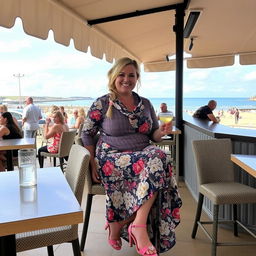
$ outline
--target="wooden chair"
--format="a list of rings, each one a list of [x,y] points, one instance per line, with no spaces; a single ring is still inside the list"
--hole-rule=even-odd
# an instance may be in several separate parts
[[[56,166],[56,158],[58,157],[60,161],[60,165],[63,172],[63,170],[64,158],[69,156],[69,153],[71,148],[74,143],[74,139],[76,134],[76,131],[68,131],[62,133],[59,145],[59,148],[58,153],[53,153],[41,152],[42,160],[42,166],[43,168],[44,157],[53,157],[54,159],[54,166]]]
[[[84,222],[81,240],[81,251],[83,251],[84,250],[87,234],[89,224],[91,209],[93,197],[95,195],[105,195],[105,191],[103,186],[99,184],[94,184],[92,181],[90,169],[89,169],[87,173],[86,172],[85,183],[86,198],[86,202],[85,213]],[[82,140],[81,138],[76,138],[75,141],[75,143],[82,146],[83,145]],[[98,139],[97,135],[94,142],[96,146],[96,143]]]
[[[218,223],[229,222],[233,222],[234,235],[238,237],[238,225],[239,225],[256,239],[256,235],[254,234],[237,219],[237,204],[256,203],[256,189],[243,184],[238,183],[234,181],[234,171],[233,164],[230,159],[232,151],[231,140],[229,139],[215,139],[213,140],[201,140],[193,141],[192,145],[196,162],[199,187],[199,196],[197,210],[192,233],[192,238],[195,238],[197,231],[199,225],[211,240],[211,255],[215,256],[217,252],[217,246],[238,245],[256,245],[256,242],[240,243],[221,243],[217,241]],[[204,196],[206,196],[213,204],[213,222],[204,222],[200,221]],[[223,205],[228,204],[233,205],[233,220],[221,221],[218,220],[219,205]],[[204,224],[213,224],[212,234],[210,235],[203,225]]]
[[[78,236],[78,225],[68,225],[70,226],[65,226],[34,231],[16,234],[16,246],[17,252],[19,252],[47,246],[48,256],[53,256],[53,245],[67,242],[71,242],[72,244],[74,256],[80,256],[80,252]],[[73,145],[71,149],[66,169],[65,175],[67,180],[79,203],[81,204],[85,180],[86,173],[88,173],[89,162],[90,158],[90,154],[88,150],[81,146],[77,145]]]

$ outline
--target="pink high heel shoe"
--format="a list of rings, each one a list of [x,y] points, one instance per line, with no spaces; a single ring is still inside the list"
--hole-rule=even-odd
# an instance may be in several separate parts
[[[110,245],[116,250],[121,250],[122,244],[122,243],[121,239],[116,240],[110,239],[111,230],[110,227],[109,223],[107,222],[105,226],[105,230],[109,229],[108,240],[109,245]],[[122,227],[122,225],[118,222],[117,222],[120,227],[121,229]]]
[[[135,243],[136,249],[138,253],[139,254],[143,256],[158,256],[158,254],[156,253],[151,254],[147,254],[147,253],[150,249],[152,251],[156,250],[154,246],[152,244],[148,246],[146,246],[140,249],[138,247],[137,241],[135,237],[132,232],[132,228],[146,228],[146,225],[133,225],[132,222],[129,226],[128,230],[129,238],[129,243],[132,248],[133,243],[134,245]]]

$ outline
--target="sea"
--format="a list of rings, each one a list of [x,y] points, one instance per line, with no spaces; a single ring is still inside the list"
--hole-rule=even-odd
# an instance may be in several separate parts
[[[226,98],[221,97],[217,98],[183,98],[183,111],[194,111],[201,106],[207,105],[208,101],[212,99],[216,100],[217,104],[216,111],[224,110],[225,111],[233,108],[237,108],[243,110],[256,110],[256,101],[253,101],[248,98]],[[90,107],[95,99],[87,99],[85,100],[65,101],[47,102],[41,103],[38,105],[46,105],[69,106],[73,106]],[[156,112],[158,113],[160,104],[164,102],[167,103],[168,110],[175,112],[175,98],[149,98]]]

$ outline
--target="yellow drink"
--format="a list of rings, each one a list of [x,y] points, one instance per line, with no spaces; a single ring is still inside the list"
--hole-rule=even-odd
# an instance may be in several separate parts
[[[160,121],[164,122],[162,123],[167,123],[172,121],[173,117],[171,116],[162,116],[160,115],[159,117]]]

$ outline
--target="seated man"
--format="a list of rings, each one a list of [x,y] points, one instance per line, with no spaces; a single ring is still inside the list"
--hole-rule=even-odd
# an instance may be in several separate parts
[[[174,116],[172,111],[169,111],[167,107],[167,104],[165,103],[161,103],[160,107],[161,111],[158,113],[170,113],[173,117]],[[167,139],[167,137],[172,140],[173,138],[173,134],[169,134],[165,139]],[[159,114],[157,116],[158,120],[160,120],[159,115]]]
[[[201,107],[197,110],[196,111],[193,115],[193,117],[205,120],[213,121],[214,123],[218,123],[220,121],[219,117],[215,117],[212,111],[216,108],[217,104],[218,103],[214,100],[210,100],[207,105]]]

